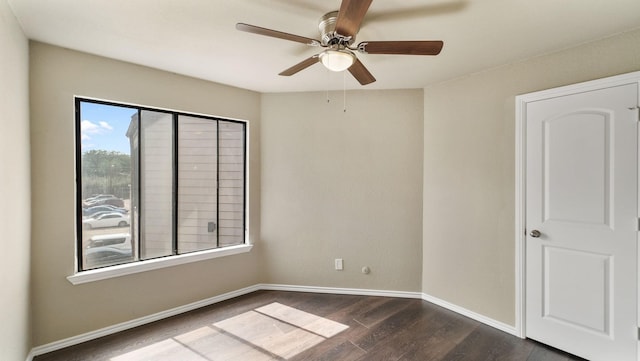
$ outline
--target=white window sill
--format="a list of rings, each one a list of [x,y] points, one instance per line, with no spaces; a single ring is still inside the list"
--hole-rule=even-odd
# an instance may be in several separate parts
[[[254,247],[250,244],[242,244],[244,245],[232,246],[186,254],[135,262],[80,272],[67,277],[70,282],[75,285],[127,275],[152,270],[204,260],[249,252]]]

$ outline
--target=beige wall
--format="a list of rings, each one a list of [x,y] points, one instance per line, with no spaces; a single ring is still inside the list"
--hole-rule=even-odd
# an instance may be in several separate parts
[[[30,174],[28,92],[28,42],[6,1],[0,0],[0,190],[0,248],[5,252],[0,267],[0,360],[25,360],[30,347],[30,319],[29,288],[30,242]]]
[[[423,264],[422,287],[423,292],[511,325],[515,324],[514,236],[515,132],[515,95],[623,73],[640,70],[640,31],[634,31],[582,46],[476,74],[426,88],[424,92],[424,141]]]
[[[259,214],[260,156],[258,152],[260,139],[260,94],[64,49],[32,41],[30,47],[31,145],[33,185],[32,218],[33,222],[32,263],[32,295],[33,343],[37,346],[183,305],[261,282],[260,244],[249,253],[183,265],[74,286],[65,279],[74,272],[74,200],[75,196],[74,173],[74,109],[73,96],[77,95],[249,120],[251,135],[251,211],[250,238],[257,242],[260,233]]]
[[[391,90],[387,91],[348,91],[347,96],[348,112],[343,112],[343,92],[331,93],[332,103],[326,103],[326,94],[322,92],[278,94],[265,94],[262,98],[262,239],[269,282],[300,285],[377,289],[420,292],[421,247],[423,94],[422,90]],[[345,270],[340,272],[334,270],[334,258],[343,258]],[[371,267],[370,275],[360,273],[363,266]]]

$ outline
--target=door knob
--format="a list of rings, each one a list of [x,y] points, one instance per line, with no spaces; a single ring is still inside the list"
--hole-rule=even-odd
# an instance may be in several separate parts
[[[537,230],[533,230],[530,232],[530,236],[534,238],[539,238],[541,236],[541,232]]]

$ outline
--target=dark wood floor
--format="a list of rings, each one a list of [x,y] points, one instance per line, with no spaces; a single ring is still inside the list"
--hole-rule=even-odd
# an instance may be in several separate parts
[[[85,361],[174,360],[178,361],[199,360],[203,361],[226,360],[312,360],[341,361],[358,360],[367,361],[454,360],[459,361],[504,360],[553,361],[583,360],[576,357],[545,346],[530,340],[523,340],[427,302],[413,299],[271,291],[259,291],[137,328],[36,357],[34,361]],[[277,305],[275,311],[284,316],[273,316],[265,310],[268,305]],[[257,325],[263,319],[269,320],[267,326]],[[292,348],[284,345],[290,341],[296,345]],[[326,332],[339,332],[327,337]],[[264,332],[275,332],[273,337]]]

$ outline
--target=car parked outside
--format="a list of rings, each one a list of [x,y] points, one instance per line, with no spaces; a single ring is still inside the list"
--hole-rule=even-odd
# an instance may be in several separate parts
[[[124,214],[129,213],[127,209],[114,206],[110,205],[102,205],[98,206],[94,206],[85,208],[83,208],[83,216],[90,216],[95,214],[99,212],[115,212]]]
[[[106,246],[113,246],[119,248],[131,248],[131,237],[130,233],[117,233],[115,234],[110,234],[96,235],[91,237],[86,247],[89,248],[99,247]]]
[[[101,200],[100,200],[95,204],[98,205],[110,205],[122,208],[124,207],[124,202],[122,199],[118,198],[109,198]]]
[[[124,227],[129,225],[129,215],[125,215],[117,212],[110,212],[102,214],[95,217],[88,218],[83,220],[83,227],[89,229],[97,228],[114,227]]]
[[[105,199],[112,198],[116,198],[114,195],[110,194],[99,194],[101,195],[97,195],[90,197],[86,198],[83,200],[83,204],[91,204],[100,200]]]
[[[133,261],[133,253],[131,249],[124,249],[106,246],[90,248],[85,250],[85,259],[83,267],[84,269],[88,269],[119,264],[126,263]]]
[[[88,207],[102,205],[112,205],[118,207],[124,207],[124,201],[121,199],[113,195],[98,195],[100,196],[92,197],[88,198],[83,201],[83,207]]]
[[[90,207],[104,205],[111,205],[117,207],[124,207],[124,202],[122,199],[113,197],[115,198],[103,198],[83,203],[83,207]]]
[[[84,201],[86,202],[93,201],[106,198],[115,198],[115,196],[111,194],[97,194],[99,195],[94,195],[85,199]]]
[[[108,211],[102,211],[96,212],[93,214],[89,216],[83,216],[83,220],[89,219],[92,218],[97,218],[105,214],[112,213],[119,213],[125,215],[127,214],[120,212],[115,212],[111,210],[106,210]]]

